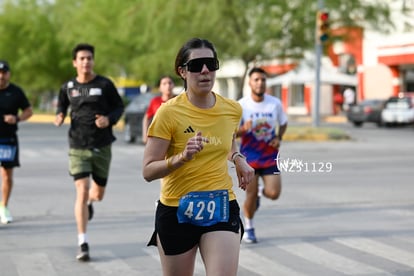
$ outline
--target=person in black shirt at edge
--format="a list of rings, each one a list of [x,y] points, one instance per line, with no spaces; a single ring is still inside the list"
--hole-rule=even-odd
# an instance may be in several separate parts
[[[105,77],[94,73],[94,46],[87,44],[77,44],[72,52],[73,65],[77,72],[77,76],[63,84],[60,90],[55,125],[59,126],[63,124],[69,105],[71,109],[70,116],[71,121],[69,132],[69,173],[74,179],[76,190],[76,200],[74,210],[77,225],[79,252],[76,258],[80,261],[86,261],[90,260],[87,233],[87,222],[93,218],[93,210],[92,201],[102,201],[109,174],[111,158],[111,145],[115,140],[112,128],[118,121],[122,115],[124,110],[123,102],[117,90],[112,81]]]
[[[32,108],[23,90],[18,86],[10,82],[10,75],[11,75],[9,63],[4,60],[0,60],[0,168],[2,184],[1,191],[0,215],[1,223],[6,224],[12,222],[13,218],[9,210],[8,205],[13,185],[13,167],[20,167],[19,158],[19,146],[17,133],[18,129],[17,125],[19,121],[24,121],[30,118],[33,113]],[[19,116],[19,110],[22,111]]]

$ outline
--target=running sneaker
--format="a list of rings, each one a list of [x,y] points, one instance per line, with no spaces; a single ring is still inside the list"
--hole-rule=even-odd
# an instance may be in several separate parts
[[[90,259],[89,252],[89,248],[88,243],[84,243],[80,245],[80,247],[79,252],[76,257],[78,261],[89,261]]]
[[[94,213],[94,211],[92,203],[88,203],[87,208],[88,206],[88,220],[92,220]]]
[[[244,235],[243,240],[247,243],[257,243],[257,238],[256,240],[255,232],[254,228],[250,228],[252,229],[246,229]]]
[[[13,219],[8,208],[5,206],[0,206],[0,211],[1,223],[6,224],[7,224],[13,221]]]
[[[262,196],[258,195],[256,201],[256,212],[258,210],[260,206],[260,201],[261,197]]]

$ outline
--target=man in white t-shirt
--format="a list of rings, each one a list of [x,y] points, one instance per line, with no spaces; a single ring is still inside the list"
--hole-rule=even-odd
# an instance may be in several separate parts
[[[241,137],[241,143],[240,150],[242,154],[246,156],[248,164],[255,169],[255,176],[246,189],[246,198],[243,206],[245,225],[246,230],[243,238],[245,242],[252,243],[257,242],[253,225],[253,217],[259,205],[259,194],[270,199],[275,200],[279,197],[281,190],[281,183],[280,172],[276,162],[282,138],[287,128],[287,117],[283,109],[281,101],[277,98],[266,93],[266,72],[260,68],[252,68],[249,73],[249,85],[251,89],[251,94],[240,99],[239,102],[243,109],[241,124],[236,136]],[[263,190],[259,192],[259,178],[263,178]]]
[[[355,103],[355,91],[350,87],[349,87],[345,89],[343,93],[344,97],[344,104],[343,108],[346,112],[349,108],[349,106]]]

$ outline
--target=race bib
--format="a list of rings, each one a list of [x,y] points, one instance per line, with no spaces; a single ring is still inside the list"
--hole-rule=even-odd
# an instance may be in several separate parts
[[[16,150],[16,146],[12,145],[0,145],[0,161],[13,161],[15,157]]]
[[[191,192],[180,198],[177,214],[179,224],[180,223],[190,223],[199,226],[209,226],[221,222],[227,222],[229,218],[229,195],[227,190],[217,190],[215,191],[209,191]]]

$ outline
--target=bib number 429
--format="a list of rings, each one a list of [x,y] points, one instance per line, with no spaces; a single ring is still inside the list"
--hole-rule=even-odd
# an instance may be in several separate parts
[[[216,206],[215,201],[208,201],[207,203],[203,201],[200,201],[196,203],[196,210],[197,214],[196,214],[194,219],[197,220],[203,220],[205,215],[207,215],[209,220],[213,219],[214,217],[214,211],[216,210]],[[195,202],[191,201],[192,202],[189,202],[188,206],[185,212],[184,211],[184,215],[191,219],[194,215],[194,206]]]
[[[200,226],[209,226],[221,222],[227,222],[229,214],[228,191],[226,190],[219,190],[215,191],[192,192],[187,194],[180,199],[177,215],[179,223],[189,223]]]

